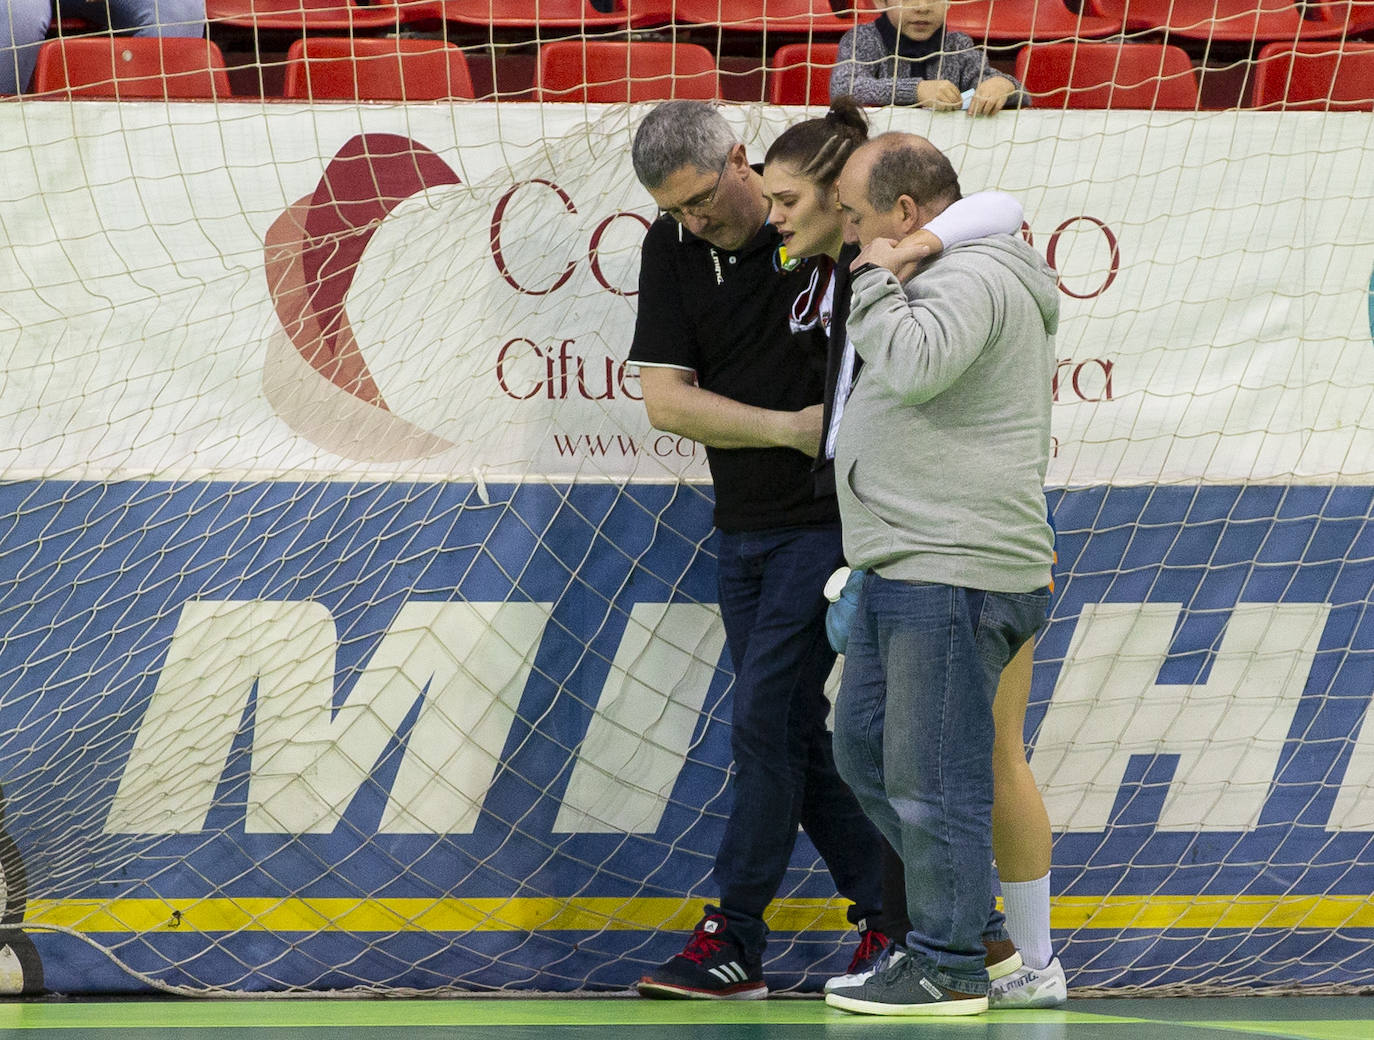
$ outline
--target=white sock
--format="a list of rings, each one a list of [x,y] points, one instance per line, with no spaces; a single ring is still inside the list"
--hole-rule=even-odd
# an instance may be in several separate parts
[[[1001,887],[1007,930],[1019,951],[1025,964],[1038,970],[1047,966],[1052,958],[1050,930],[1050,876],[1047,872],[1043,877],[1033,881],[1012,883],[1003,881]]]

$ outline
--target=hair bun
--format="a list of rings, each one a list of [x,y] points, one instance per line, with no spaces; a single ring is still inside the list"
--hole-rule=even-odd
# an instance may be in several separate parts
[[[866,137],[869,123],[865,110],[852,95],[844,94],[833,99],[824,119],[829,122],[861,131],[861,137]]]

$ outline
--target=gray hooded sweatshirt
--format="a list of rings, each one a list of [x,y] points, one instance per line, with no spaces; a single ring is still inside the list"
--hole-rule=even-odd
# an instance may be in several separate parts
[[[1050,584],[1053,543],[1043,488],[1049,456],[1051,396],[1059,302],[1055,272],[1020,238],[998,234],[951,248],[927,263],[904,287],[882,268],[863,272],[853,282],[847,332],[864,364],[842,416],[836,451],[837,488],[847,562],[891,579],[924,581],[998,592],[1030,592]]]

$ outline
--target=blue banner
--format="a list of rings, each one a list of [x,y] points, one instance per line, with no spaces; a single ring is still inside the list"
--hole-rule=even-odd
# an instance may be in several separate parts
[[[680,765],[638,830],[586,825],[578,768],[623,647],[645,617],[661,619],[662,632],[716,604],[709,493],[693,486],[406,483],[97,483],[46,481],[2,485],[0,766],[5,828],[18,857],[1,855],[11,892],[1,940],[36,948],[44,986],[61,992],[368,987],[570,990],[625,987],[674,951],[712,890],[709,871],[727,807],[729,657],[712,641],[694,723],[660,753]],[[1374,684],[1374,530],[1370,487],[1094,487],[1052,492],[1060,555],[1051,623],[1039,638],[1027,740],[1055,729],[1056,699],[1087,652],[1089,627],[1104,633],[1133,611],[1166,634],[1154,684],[1166,691],[1217,691],[1234,617],[1266,618],[1233,697],[1203,755],[1163,733],[1154,752],[1125,751],[1101,822],[1080,798],[1046,794],[1055,820],[1055,942],[1073,985],[1369,983],[1374,976],[1367,894],[1374,890],[1374,821],[1359,748]],[[482,710],[491,763],[464,767],[483,787],[459,829],[440,833],[398,795],[438,680],[427,670],[393,708],[377,660],[420,606],[438,618],[450,604],[538,618],[508,716]],[[255,746],[267,705],[288,703],[271,669],[290,666],[304,614],[261,613],[265,647],[235,628],[253,607],[305,604],[333,635],[332,699],[323,727],[366,688],[385,731],[358,766],[358,781],[318,779],[332,794],[314,831],[273,810],[316,770],[310,749],[275,801],[264,794],[273,748]],[[822,862],[802,839],[786,882],[766,966],[772,986],[814,988],[848,962],[848,939]],[[249,675],[227,729],[190,704],[180,722],[159,705],[164,672],[242,645],[208,671]],[[1063,761],[1094,740],[1133,749],[1132,732],[1097,729],[1091,704]],[[1275,762],[1246,822],[1228,785],[1253,790],[1253,764]],[[186,619],[193,607],[223,631],[191,650]],[[1253,733],[1278,732],[1282,739],[1227,757],[1253,713]],[[168,813],[131,771],[157,767]],[[1257,675],[1281,677],[1292,697],[1245,685]],[[1297,619],[1317,626],[1310,645],[1286,635]],[[155,830],[124,830],[146,810]]]

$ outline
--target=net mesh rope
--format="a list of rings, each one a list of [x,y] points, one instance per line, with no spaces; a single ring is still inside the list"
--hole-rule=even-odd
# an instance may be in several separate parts
[[[0,389],[0,687],[4,894],[0,985],[70,992],[149,988],[189,993],[614,991],[678,950],[713,891],[710,868],[728,810],[730,670],[717,603],[709,478],[699,444],[649,428],[629,350],[640,242],[656,211],[627,162],[641,105],[533,101],[540,46],[556,39],[627,40],[624,26],[482,24],[403,7],[398,38],[443,40],[463,50],[479,101],[283,101],[290,30],[256,30],[215,9],[209,37],[228,59],[232,96],[211,100],[24,99],[0,104],[1,343],[8,359]],[[1061,94],[986,121],[907,108],[870,109],[876,128],[923,132],[951,155],[966,191],[1000,187],[1025,205],[1025,235],[1059,270],[1063,303],[1049,497],[1059,531],[1056,605],[1039,642],[1026,735],[1055,830],[1053,939],[1076,991],[1175,993],[1361,989],[1370,985],[1374,740],[1362,727],[1371,694],[1371,327],[1371,126],[1332,78],[1323,112],[1289,112],[1252,94],[1265,42],[1174,32],[1202,89],[1192,107],[1063,110]],[[705,46],[719,71],[726,114],[756,162],[778,132],[810,109],[766,104],[783,43],[834,44],[839,33],[759,25],[722,3],[714,21],[635,26],[635,41]],[[822,861],[803,835],[770,916],[769,979],[774,989],[813,990],[846,967],[855,939]],[[1366,46],[1360,5],[1307,11],[1308,22],[1346,59]],[[992,38],[993,64],[1010,74],[1022,44]],[[1115,42],[1157,42],[1128,21]]]

